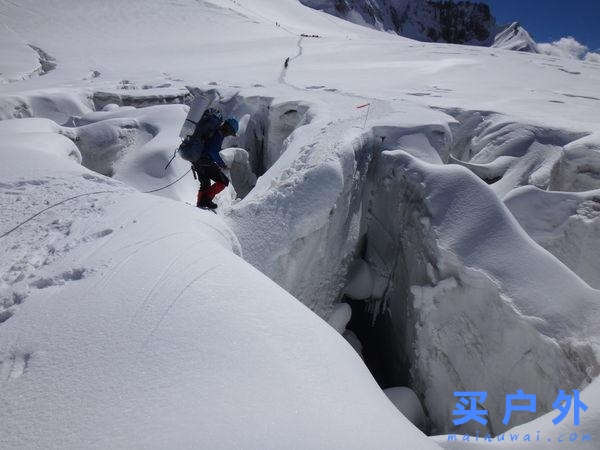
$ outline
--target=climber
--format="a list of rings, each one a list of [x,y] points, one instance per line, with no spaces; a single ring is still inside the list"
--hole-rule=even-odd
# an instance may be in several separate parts
[[[286,68],[287,69],[289,65],[290,58],[288,57],[287,57],[284,62],[284,68]]]
[[[191,144],[198,156],[192,163],[192,169],[195,176],[200,181],[200,186],[197,197],[197,207],[202,208],[214,209],[218,206],[213,202],[214,197],[229,184],[229,180],[222,170],[228,168],[219,153],[225,137],[236,136],[239,128],[238,120],[231,118],[223,121],[221,115],[217,110],[209,109],[204,114],[196,126],[194,133],[191,138]],[[211,186],[211,180],[216,182]]]

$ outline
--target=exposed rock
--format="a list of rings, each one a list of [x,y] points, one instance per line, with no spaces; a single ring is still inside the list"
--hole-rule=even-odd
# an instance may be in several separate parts
[[[303,4],[329,13],[353,22],[381,30],[392,31],[403,36],[422,41],[482,45],[491,45],[498,30],[495,20],[487,4],[464,1],[456,3],[449,1],[407,0],[300,0]]]

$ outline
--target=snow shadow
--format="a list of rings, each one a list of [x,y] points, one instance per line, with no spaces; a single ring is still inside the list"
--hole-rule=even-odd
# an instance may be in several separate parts
[[[472,229],[469,234],[459,222],[455,230],[439,231],[450,226],[452,210],[471,203],[475,210],[480,203],[508,233],[514,236],[495,250],[495,258],[505,250],[518,260],[519,256],[512,248],[521,235],[507,217],[500,202],[483,185],[463,170],[455,171],[449,166],[425,164],[403,151],[385,150],[369,164],[363,197],[359,237],[354,260],[348,264],[347,282],[339,300],[352,306],[352,316],[346,328],[362,343],[361,356],[382,388],[405,386],[411,388],[421,401],[428,419],[427,431],[431,433],[458,432],[475,433],[479,430],[494,435],[507,429],[502,423],[504,393],[522,389],[538,393],[538,414],[551,410],[557,389],[576,388],[588,382],[599,371],[592,347],[558,337],[561,331],[530,320],[505,297],[497,279],[457,256],[456,251],[444,245],[444,232],[455,242],[457,235],[472,236],[477,242],[463,244],[485,253],[487,234],[495,241],[495,234],[477,230],[476,222],[467,222]],[[486,428],[453,427],[450,412],[455,401],[451,391],[458,389],[484,389],[489,393],[488,407],[490,420]],[[462,184],[475,200],[466,200],[467,196],[448,186]],[[595,292],[585,289],[580,295],[593,299]],[[548,261],[546,270],[555,270],[554,261]],[[537,254],[539,250],[531,247],[528,254]],[[562,318],[567,323],[570,317],[565,313]]]
[[[580,160],[573,168],[569,150],[589,134],[545,127],[539,124],[524,123],[500,114],[484,111],[466,111],[458,109],[443,110],[459,122],[451,125],[454,137],[450,155],[451,162],[466,167],[483,180],[502,198],[513,189],[521,186],[532,185],[541,189],[564,190],[587,190],[600,188],[600,142],[596,149],[596,153],[591,152],[585,160]]]

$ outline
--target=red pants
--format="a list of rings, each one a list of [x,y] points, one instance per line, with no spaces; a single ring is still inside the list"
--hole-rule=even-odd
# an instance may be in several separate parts
[[[201,206],[202,203],[207,202],[211,202],[217,194],[221,192],[229,184],[229,180],[216,164],[213,163],[209,164],[199,164],[194,166],[194,169],[198,177],[200,183],[200,187],[197,198],[197,206]],[[211,180],[216,182],[211,185]]]
[[[223,182],[217,182],[205,190],[199,189],[197,196],[197,206],[201,206],[203,199],[206,203],[212,201],[216,195],[222,191],[226,186]]]

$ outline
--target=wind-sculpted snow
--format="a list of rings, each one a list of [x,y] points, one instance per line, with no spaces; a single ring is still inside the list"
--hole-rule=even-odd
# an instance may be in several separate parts
[[[172,84],[167,82],[157,87],[150,85],[144,85],[140,88],[133,83],[127,80],[122,80],[119,86],[122,90],[98,91],[94,92],[93,97],[94,105],[96,109],[101,109],[108,105],[129,106],[133,106],[139,108],[147,106],[153,106],[161,104],[188,104],[193,101],[193,97],[189,90],[185,88],[171,88]]]
[[[527,238],[489,189],[467,172],[458,168],[434,166],[422,163],[402,152],[387,152],[377,166],[377,187],[371,201],[367,218],[366,251],[363,257],[381,280],[379,289],[373,289],[380,305],[374,309],[390,319],[380,320],[380,326],[389,327],[387,335],[395,341],[395,357],[387,369],[395,372],[409,371],[416,390],[422,398],[435,430],[448,430],[454,398],[450,394],[454,385],[469,390],[474,386],[484,387],[491,397],[502,400],[485,404],[490,412],[490,433],[502,431],[503,391],[512,392],[524,385],[538,394],[538,406],[542,412],[549,410],[558,388],[566,383],[575,386],[588,379],[588,373],[597,373],[597,365],[590,344],[597,342],[600,295],[588,287]],[[557,284],[548,284],[548,276]],[[525,274],[522,267],[532,267]],[[497,341],[506,344],[496,348]]]
[[[377,448],[434,448],[381,393],[381,388],[413,393],[406,413],[429,433],[450,431],[455,390],[487,390],[491,432],[501,432],[504,395],[519,388],[538,395],[538,415],[550,410],[557,389],[583,388],[597,373],[598,321],[596,202],[600,169],[598,131],[600,66],[594,62],[491,48],[422,43],[358,26],[301,5],[297,0],[179,0],[176,5],[155,0],[93,2],[26,0],[0,3],[3,26],[0,65],[3,81],[0,99],[0,248],[0,322],[1,440],[10,448],[36,447]],[[195,92],[214,93],[215,105],[240,120],[239,136],[227,138],[222,156],[231,165],[231,186],[217,197],[217,216],[191,207],[197,186],[180,157],[165,169],[179,142],[179,129]],[[57,65],[43,76],[34,74],[41,56]],[[152,196],[140,193],[167,186]]]
[[[540,320],[534,320],[535,327],[543,333],[558,337],[574,336],[579,337],[591,336],[597,324],[596,312],[600,306],[598,293],[590,288],[571,272],[567,270],[553,257],[536,245],[524,232],[491,190],[469,173],[452,166],[440,167],[409,161],[410,173],[415,173],[428,188],[425,192],[432,225],[436,232],[440,247],[451,252],[467,266],[485,271],[501,286],[501,291],[509,297],[515,307],[525,315],[537,316]],[[529,267],[526,272],[521,267]]]
[[[234,446],[253,448],[368,448],[397,448],[399,441],[416,449],[437,448],[389,403],[351,347],[332,329],[279,287],[234,254],[241,253],[236,238],[216,215],[170,200],[139,193],[115,180],[92,173],[67,156],[74,144],[57,133],[57,151],[37,151],[38,142],[23,140],[18,148],[2,142],[1,194],[3,231],[48,203],[61,200],[75,192],[109,191],[60,204],[0,240],[3,257],[0,323],[1,428],[0,439],[5,447],[166,448],[230,448]]]
[[[564,152],[553,174],[549,188],[553,190],[572,191],[581,191],[594,190],[600,188],[600,131],[596,133],[573,142],[564,147]]]
[[[145,108],[123,107],[104,108],[108,110],[92,112],[74,120],[80,126],[73,128],[76,134],[76,141],[83,155],[83,163],[86,167],[125,182],[143,191],[150,190],[167,184],[189,169],[189,165],[178,157],[165,169],[179,143],[178,133],[189,107],[183,105],[163,105],[159,105]],[[191,176],[173,186],[161,191],[160,195],[179,200],[192,199],[197,186]]]
[[[145,108],[123,107],[107,105],[103,111],[87,112],[77,116],[70,117],[71,126],[61,126],[49,119],[33,118],[7,120],[0,122],[0,133],[52,132],[70,139],[79,150],[82,164],[95,172],[121,180],[143,191],[149,190],[165,184],[188,170],[187,162],[177,159],[165,170],[167,164],[179,142],[178,137],[179,129],[187,113],[187,105],[161,105]],[[159,194],[182,201],[191,198],[196,190],[194,180],[190,177],[163,191]]]
[[[346,124],[329,127],[326,140],[311,144],[310,135],[321,122],[318,117],[293,138],[283,156],[295,155],[295,171],[270,169],[271,182],[253,192],[229,212],[229,218],[245,252],[246,258],[325,318],[336,312],[335,303],[346,293],[369,303],[375,325],[388,335],[385,345],[394,356],[384,367],[386,380],[403,380],[408,372],[413,386],[423,400],[434,430],[445,431],[451,422],[452,386],[468,389],[483,385],[493,398],[502,398],[503,392],[525,388],[538,393],[540,412],[548,411],[560,386],[579,386],[596,374],[597,328],[600,323],[600,295],[532,241],[521,229],[491,189],[467,171],[456,166],[441,166],[451,148],[449,128],[433,123],[412,128],[379,126],[366,133],[359,128],[346,128],[343,134],[336,129]],[[543,131],[495,122],[496,133],[476,144],[478,158],[508,156],[519,159]],[[355,283],[355,269],[350,267],[356,257],[366,264],[371,293],[364,293],[364,284],[343,289],[349,269],[353,271],[348,282]],[[504,404],[500,401],[487,405],[491,415],[490,433],[506,429],[501,423]],[[568,141],[568,134],[547,132],[559,142]],[[498,349],[497,342],[511,343]],[[531,267],[525,274],[521,267]]]
[[[6,94],[0,95],[0,120],[19,118],[48,118],[61,125],[66,123],[71,117],[85,114],[93,111],[93,104],[91,100],[85,92],[69,90],[51,89],[49,90],[20,92],[15,94]]]
[[[531,186],[527,186],[513,191],[505,198],[504,202],[526,232],[542,246],[558,258],[592,287],[600,290],[600,253],[597,244],[600,234],[600,190],[590,191],[580,193],[544,191]]]
[[[454,140],[452,148],[452,162],[465,166],[489,184],[501,198],[517,186],[532,185],[545,189],[561,181],[565,184],[571,183],[570,189],[574,189],[579,177],[563,172],[572,172],[574,168],[566,167],[560,173],[560,166],[566,166],[567,149],[578,146],[585,134],[558,129],[546,128],[540,125],[523,123],[502,115],[483,112],[468,112],[452,110],[450,112],[460,123],[453,126]]]
[[[375,132],[368,132],[355,125],[361,122],[361,117],[353,117],[340,121],[328,120],[330,113],[326,105],[320,104],[313,108],[313,120],[292,134],[282,155],[259,181],[256,188],[228,214],[231,225],[243,243],[246,258],[320,314],[326,315],[337,298],[344,283],[345,273],[352,260],[358,242],[361,217],[361,205],[370,162],[375,152],[394,144],[410,146],[415,140],[420,143],[432,141],[441,147],[450,130],[442,123],[419,127],[414,130],[399,130],[391,126],[382,125],[394,123],[395,115],[390,115]],[[441,162],[439,155],[431,145],[422,149],[413,147],[414,151]],[[416,108],[415,113],[440,120],[440,114]]]
[[[598,373],[597,361],[600,293],[593,290],[527,237],[490,190],[469,173],[452,167],[431,167],[399,154],[397,165],[403,166],[408,181],[425,205],[431,232],[436,238],[438,257],[428,272],[433,273],[411,287],[415,309],[419,315],[416,341],[423,330],[424,343],[415,346],[417,357],[417,380],[423,380],[437,372],[450,379],[447,386],[469,386],[479,383],[490,391],[494,385],[499,399],[503,391],[512,392],[524,385],[538,394],[538,409],[548,411],[561,384],[576,386]],[[490,430],[497,433],[504,428],[500,422],[503,403],[489,406],[491,419]],[[425,389],[433,391],[444,384],[437,381]],[[430,396],[437,402],[447,387]],[[493,343],[499,341],[507,345],[492,351]],[[450,411],[450,406],[434,411]],[[480,370],[471,370],[481,363]],[[449,423],[450,419],[446,418],[440,423]],[[468,366],[467,374],[460,373]]]

